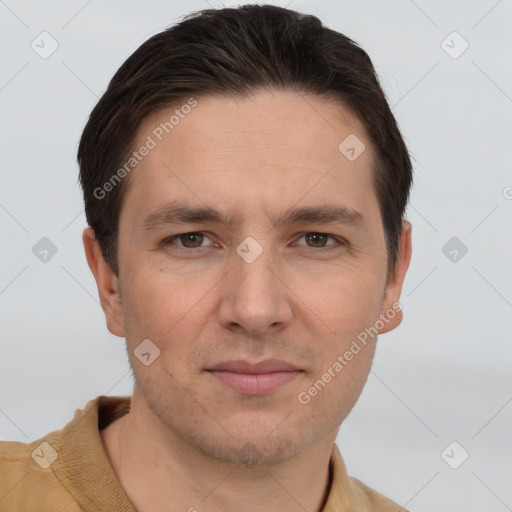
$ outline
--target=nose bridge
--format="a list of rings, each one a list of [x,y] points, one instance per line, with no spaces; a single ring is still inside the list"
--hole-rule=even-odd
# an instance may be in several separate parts
[[[252,334],[261,333],[275,324],[285,325],[291,318],[291,311],[286,289],[275,275],[278,264],[272,252],[271,245],[247,236],[236,248],[236,254],[233,254],[233,268],[230,274],[229,282],[221,308],[221,322],[227,325],[237,324]]]
[[[237,257],[235,257],[234,274],[237,283],[236,290],[249,296],[261,293],[269,293],[273,287],[275,278],[274,274],[270,269],[273,262],[273,258],[271,252],[271,248],[267,246],[263,248],[262,244],[251,237],[251,239],[245,241],[240,244],[237,249]]]

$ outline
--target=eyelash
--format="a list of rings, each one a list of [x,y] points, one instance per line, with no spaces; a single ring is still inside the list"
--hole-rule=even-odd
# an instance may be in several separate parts
[[[305,236],[309,234],[326,236],[335,240],[338,244],[333,244],[322,247],[313,247],[305,245],[305,247],[319,251],[324,251],[329,250],[334,247],[338,247],[343,246],[348,244],[343,238],[328,233],[309,231],[301,234],[299,240]],[[178,239],[183,236],[190,235],[202,235],[209,238],[207,234],[203,232],[187,232],[172,236],[164,240],[163,243],[165,245],[176,245],[174,241]],[[184,250],[191,251],[200,249],[204,249],[207,247],[200,247],[192,248],[182,247],[177,245],[177,247]]]

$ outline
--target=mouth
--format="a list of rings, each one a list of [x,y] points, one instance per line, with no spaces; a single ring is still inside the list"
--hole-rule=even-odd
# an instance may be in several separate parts
[[[249,395],[262,395],[269,394],[296,379],[302,375],[304,371],[282,360],[274,359],[270,359],[256,363],[250,363],[246,361],[239,360],[222,362],[206,370],[217,380],[240,394]]]

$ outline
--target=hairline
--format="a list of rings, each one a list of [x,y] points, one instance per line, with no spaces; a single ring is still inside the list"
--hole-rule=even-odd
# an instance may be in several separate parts
[[[179,107],[183,102],[192,97],[199,101],[206,98],[211,99],[221,99],[244,100],[253,98],[260,92],[290,92],[302,96],[310,96],[323,101],[333,106],[337,116],[344,122],[352,126],[357,123],[359,129],[362,129],[369,146],[371,157],[370,165],[371,181],[379,208],[379,215],[386,245],[386,286],[395,270],[399,246],[394,254],[392,250],[392,242],[389,238],[382,213],[382,206],[378,188],[376,174],[386,172],[384,162],[370,137],[365,123],[355,108],[342,98],[343,94],[332,90],[320,94],[291,86],[279,86],[273,84],[265,86],[249,86],[243,91],[218,91],[198,92],[190,91],[177,96],[175,100],[154,108],[143,115],[133,133],[132,142],[127,146],[127,150],[122,155],[121,162],[126,160],[133,151],[137,148],[142,136],[141,128],[148,119],[161,113],[162,111]],[[119,208],[116,227],[111,246],[118,276],[119,272],[119,232],[121,213],[129,190],[132,185],[133,177],[129,173],[121,182],[118,191]]]

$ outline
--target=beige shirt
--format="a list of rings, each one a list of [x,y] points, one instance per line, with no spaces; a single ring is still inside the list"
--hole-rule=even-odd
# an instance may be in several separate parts
[[[99,431],[129,410],[131,398],[100,396],[89,401],[83,410],[77,410],[73,419],[63,429],[52,432],[40,439],[29,444],[0,441],[0,512],[36,511],[41,512],[137,512],[121,486],[105,453]],[[348,477],[345,465],[336,444],[334,444],[330,460],[330,471],[329,494],[322,512],[364,512],[369,511],[390,512],[407,511],[356,479]]]

